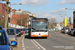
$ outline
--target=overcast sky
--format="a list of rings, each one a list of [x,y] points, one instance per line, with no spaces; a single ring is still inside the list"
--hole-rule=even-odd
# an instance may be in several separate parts
[[[56,18],[56,19],[58,22],[63,21],[64,17],[64,15],[58,15],[61,14],[67,14],[67,18],[71,17],[73,20],[73,10],[65,10],[65,8],[74,9],[75,9],[75,0],[10,0],[11,4],[16,4],[21,3],[25,5],[14,5],[10,6],[14,9],[18,9],[16,10],[20,9],[31,12],[37,15],[36,16],[36,17],[49,18]],[[62,17],[61,18],[61,16],[62,16]]]

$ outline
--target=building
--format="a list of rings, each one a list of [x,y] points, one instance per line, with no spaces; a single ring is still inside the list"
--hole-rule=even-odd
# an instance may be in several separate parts
[[[33,18],[33,16],[30,12],[26,11],[22,11],[19,9],[18,11],[14,9],[12,9],[11,16],[12,14],[11,19],[11,23],[14,24],[20,25],[23,26],[28,27],[28,24],[31,18]],[[35,15],[34,16],[35,18]]]
[[[70,25],[68,22],[67,25],[69,28],[73,28],[73,24]]]
[[[12,15],[11,22],[12,24],[23,25],[25,25],[26,24],[27,26],[26,22],[27,24],[27,14],[23,14],[25,15]],[[24,23],[25,21],[26,23],[24,24]],[[22,19],[22,23],[21,21]],[[28,15],[28,17],[29,17],[29,16]],[[25,19],[25,20],[24,21],[24,19]],[[28,20],[29,20],[29,19],[28,18]]]
[[[6,9],[6,5],[2,3],[0,3],[0,19],[3,19],[2,16],[5,18],[6,12],[5,7]]]
[[[56,27],[55,28],[59,30],[63,29],[62,28],[62,25],[61,27],[60,23],[57,23]]]

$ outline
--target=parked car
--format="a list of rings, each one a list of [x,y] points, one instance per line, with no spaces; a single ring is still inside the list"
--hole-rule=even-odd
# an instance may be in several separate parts
[[[75,30],[74,28],[71,34],[73,36],[75,36]]]
[[[21,36],[23,33],[23,29],[21,28],[17,28],[20,30]]]
[[[61,33],[69,33],[69,28],[64,27],[61,29]]]
[[[69,28],[65,28],[64,32],[65,30],[65,34],[66,32],[68,35],[69,31]]]
[[[57,32],[58,30],[56,27],[55,31]]]
[[[69,33],[67,34],[72,35],[73,33],[73,28],[70,28],[69,31]]]
[[[20,29],[16,29],[16,35],[20,37],[21,35]]]
[[[7,31],[8,37],[11,41],[14,40],[16,41],[17,39],[16,32],[14,28],[7,28]]]
[[[24,29],[23,27],[23,33],[27,32],[26,31],[25,27]]]
[[[29,31],[29,29],[27,27],[25,33],[28,33]]]
[[[6,32],[5,29],[3,29],[0,25],[0,50],[13,50],[13,48],[11,46],[17,45],[17,42],[16,41],[12,41],[10,42],[9,40]]]
[[[64,33],[65,32],[63,27],[61,30],[61,33]]]

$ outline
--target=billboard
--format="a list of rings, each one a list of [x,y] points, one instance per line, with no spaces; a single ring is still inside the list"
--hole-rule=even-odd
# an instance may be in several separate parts
[[[64,18],[64,25],[66,28],[67,24],[67,18]]]

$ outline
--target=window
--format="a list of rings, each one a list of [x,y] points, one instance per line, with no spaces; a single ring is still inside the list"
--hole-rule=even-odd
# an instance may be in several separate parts
[[[43,30],[41,31],[47,31],[48,27],[48,23],[44,21],[45,22],[41,21],[43,22],[37,21],[33,22],[32,23],[32,31],[35,30],[36,31],[41,30],[39,31]]]
[[[18,29],[16,29],[16,33],[19,33],[21,31]]]
[[[8,36],[9,35],[15,35],[14,30],[15,29],[7,29]]]
[[[6,38],[4,32],[0,32],[0,45],[7,45],[7,43]]]

